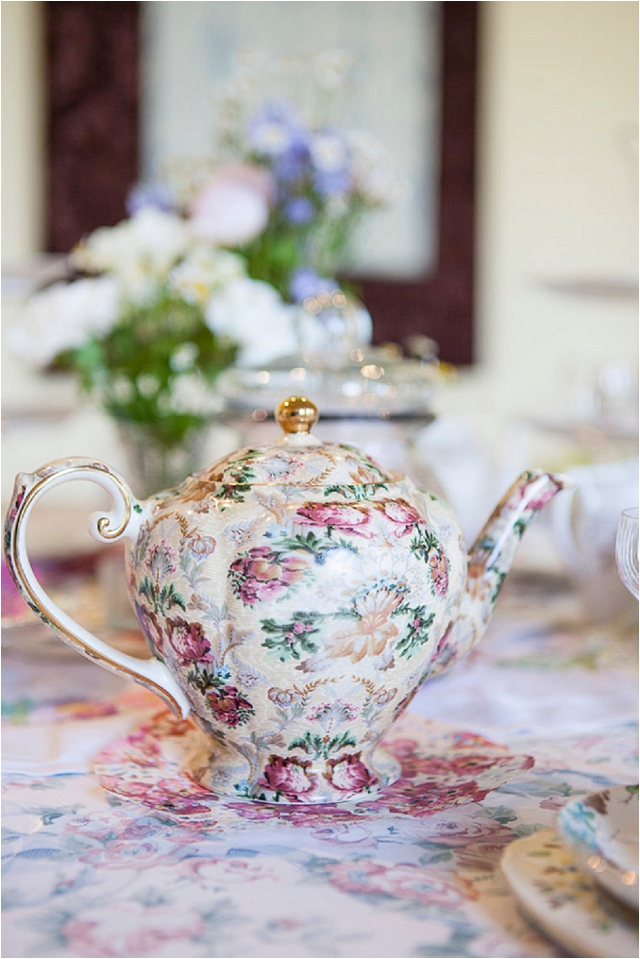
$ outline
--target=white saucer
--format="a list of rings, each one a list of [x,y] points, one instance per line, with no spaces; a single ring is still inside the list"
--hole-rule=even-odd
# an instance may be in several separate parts
[[[571,802],[559,814],[557,826],[559,834],[570,847],[574,860],[579,867],[616,898],[630,908],[638,910],[638,786],[615,786]]]
[[[602,959],[637,959],[639,948],[637,917],[604,894],[574,865],[570,854],[554,830],[542,830],[528,837],[517,840],[506,847],[501,863],[501,869],[523,913],[546,934],[575,956]]]

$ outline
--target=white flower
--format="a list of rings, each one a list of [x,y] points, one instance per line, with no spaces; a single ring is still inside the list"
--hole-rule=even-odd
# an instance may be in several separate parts
[[[190,237],[187,225],[178,215],[149,207],[143,207],[132,217],[113,227],[100,228],[88,236],[76,249],[72,255],[72,261],[78,268],[94,272],[115,274],[130,297],[135,300],[142,300],[148,296],[188,248]]]
[[[386,206],[398,200],[401,190],[401,184],[389,156],[384,148],[374,137],[364,131],[351,131],[348,135],[348,142],[351,153],[351,170],[357,191],[369,205]]]
[[[81,279],[69,284],[59,281],[31,297],[27,302],[18,321],[9,332],[10,347],[17,353],[37,365],[45,366],[62,352],[83,346],[93,334],[99,336],[107,332],[117,319],[119,304],[119,287],[113,276]]]
[[[240,246],[251,241],[263,231],[268,221],[270,202],[273,191],[273,181],[268,171],[249,164],[231,164],[219,169],[196,197],[190,220],[190,227],[196,235],[222,246]]]
[[[347,145],[341,135],[325,132],[314,136],[311,146],[311,152],[312,160],[316,169],[327,173],[341,170],[345,167],[348,157]]]
[[[252,145],[258,153],[270,156],[277,156],[284,152],[291,144],[291,133],[281,122],[266,120],[258,126],[257,125],[252,137]]]
[[[277,357],[294,351],[298,345],[294,329],[292,308],[284,303],[275,289],[265,282],[244,278],[234,280],[220,291],[214,294],[206,311],[206,322],[214,333],[227,335],[240,344],[239,366],[259,366],[269,363]]]
[[[197,303],[203,306],[208,302],[213,290],[223,286],[234,279],[244,275],[244,265],[242,260],[235,254],[225,250],[219,250],[209,244],[197,243],[189,251],[186,256],[169,274],[169,287],[188,302]]]

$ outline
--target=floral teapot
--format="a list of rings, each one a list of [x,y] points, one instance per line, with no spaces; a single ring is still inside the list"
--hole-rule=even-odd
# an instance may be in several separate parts
[[[189,771],[215,794],[280,803],[320,803],[356,799],[379,790],[399,776],[398,764],[377,745],[425,680],[440,673],[466,654],[482,636],[522,533],[534,514],[562,488],[562,480],[543,472],[525,472],[502,499],[467,557],[458,523],[447,503],[435,491],[418,489],[411,480],[387,472],[354,447],[322,442],[311,432],[318,410],[303,396],[283,401],[275,413],[285,435],[270,447],[242,449],[173,488],[139,503],[121,477],[102,463],[77,458],[55,461],[33,474],[18,474],[7,520],[5,546],[10,570],[26,601],[61,638],[103,666],[134,679],[160,695],[183,718],[190,714],[208,734],[209,752]],[[26,527],[31,508],[43,492],[70,479],[93,479],[112,495],[112,512],[91,517],[91,531],[99,541],[126,540],[127,585],[138,621],[154,656],[139,660],[116,650],[87,632],[54,604],[35,579],[26,551]]]

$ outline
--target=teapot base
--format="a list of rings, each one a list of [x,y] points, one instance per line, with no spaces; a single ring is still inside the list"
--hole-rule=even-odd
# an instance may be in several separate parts
[[[232,758],[227,750],[209,741],[206,746],[189,756],[185,771],[197,784],[221,799],[232,799],[267,804],[315,805],[365,801],[376,798],[380,792],[398,779],[401,773],[401,766],[397,759],[378,746],[368,751],[342,752],[334,757],[309,759],[305,756],[291,755],[280,756],[273,752],[259,754],[249,760],[236,754]]]

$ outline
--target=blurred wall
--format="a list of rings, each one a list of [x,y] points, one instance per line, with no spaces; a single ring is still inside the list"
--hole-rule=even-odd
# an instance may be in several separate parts
[[[478,308],[481,363],[473,384],[491,390],[494,407],[512,412],[553,414],[566,412],[579,381],[594,374],[597,365],[610,360],[638,364],[637,301],[634,292],[638,268],[637,206],[638,66],[638,5],[634,2],[486,2],[482,4],[480,133],[479,152]],[[598,283],[599,292],[581,292],[583,282]]]

